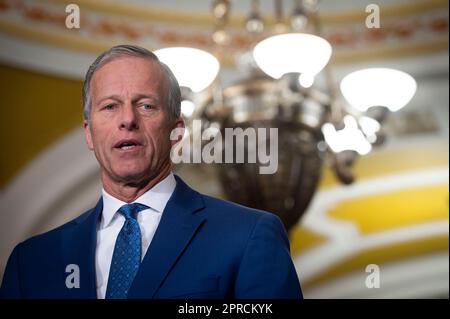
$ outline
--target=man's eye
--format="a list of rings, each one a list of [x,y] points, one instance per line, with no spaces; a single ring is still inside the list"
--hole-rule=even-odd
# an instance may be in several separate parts
[[[150,104],[142,104],[141,107],[145,110],[149,110],[154,109],[154,106]]]
[[[109,104],[105,106],[104,109],[107,110],[112,110],[116,107],[115,106],[114,104]]]

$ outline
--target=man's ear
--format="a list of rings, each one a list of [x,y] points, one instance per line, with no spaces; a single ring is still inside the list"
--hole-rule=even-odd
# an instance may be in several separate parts
[[[172,125],[171,140],[171,145],[172,147],[176,144],[181,141],[184,135],[185,127],[185,123],[183,118],[182,117],[178,117],[180,118],[176,119],[174,125]]]
[[[92,150],[94,149],[91,132],[88,120],[84,120],[83,124],[84,128],[85,136],[87,145],[90,150]]]

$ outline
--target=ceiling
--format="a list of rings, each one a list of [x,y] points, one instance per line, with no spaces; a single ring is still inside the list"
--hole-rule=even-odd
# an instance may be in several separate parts
[[[208,0],[184,1],[171,0],[167,1],[163,0],[154,0],[150,1],[142,0],[119,0],[119,2],[130,3],[145,7],[157,7],[163,9],[167,9],[195,13],[201,13],[210,14],[212,3],[214,1]],[[338,12],[350,10],[360,10],[364,12],[367,5],[374,3],[372,0],[342,0],[338,1],[334,0],[319,0],[319,9],[323,12]],[[251,5],[251,1],[238,1],[231,1],[232,11],[233,14],[244,15],[248,13]],[[275,1],[271,0],[259,0],[261,11],[264,15],[272,14]],[[380,0],[375,3],[381,6],[387,5],[412,3],[410,0]],[[291,1],[283,1],[284,11],[287,13],[293,6],[295,1],[289,0]]]

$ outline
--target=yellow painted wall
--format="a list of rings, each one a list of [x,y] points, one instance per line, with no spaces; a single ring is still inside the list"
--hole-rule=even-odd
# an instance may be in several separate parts
[[[27,163],[47,146],[69,131],[82,123],[81,91],[82,87],[82,82],[55,76],[45,75],[0,64],[0,117],[2,122],[0,126],[0,147],[1,151],[0,164],[0,188],[4,187],[18,171],[24,167]]]

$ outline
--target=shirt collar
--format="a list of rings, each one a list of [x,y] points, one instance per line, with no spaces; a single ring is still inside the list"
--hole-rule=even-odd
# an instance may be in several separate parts
[[[153,212],[162,213],[176,186],[176,181],[172,172],[168,176],[155,185],[149,190],[134,201],[132,202],[143,204],[149,207]],[[103,209],[102,216],[102,220],[100,224],[100,228],[105,228],[110,224],[119,208],[127,203],[120,200],[107,193],[104,189],[102,189]]]

